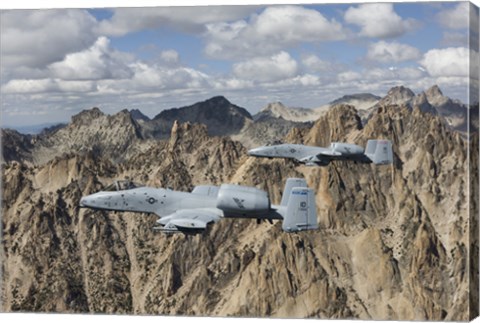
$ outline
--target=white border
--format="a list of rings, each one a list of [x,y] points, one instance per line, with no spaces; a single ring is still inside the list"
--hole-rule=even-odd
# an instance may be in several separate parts
[[[40,1],[26,0],[15,0],[13,1],[4,1],[0,2],[0,9],[32,9],[55,8],[90,8],[123,7],[131,7],[180,6],[209,5],[242,5],[283,4],[298,4],[353,3],[376,2],[369,0],[360,1],[358,0],[325,0],[321,1],[275,0],[233,0],[229,1],[221,0],[200,0],[196,1],[188,0],[169,0],[165,1],[153,0],[72,0],[68,1],[54,0],[44,0]],[[162,323],[173,323],[185,322],[206,323],[237,322],[258,323],[267,322],[267,319],[249,318],[184,317],[164,316],[95,315],[87,314],[22,314],[0,313],[0,322],[13,322],[17,321],[21,322],[25,321],[38,323],[49,322],[55,323],[59,322],[64,323],[67,321],[72,323],[83,322],[103,322],[108,320],[109,323],[134,323],[138,322],[145,323],[157,323],[161,320]],[[268,319],[268,323],[288,323],[299,322],[298,320],[288,319]],[[413,0],[393,1],[380,0],[379,2],[448,2],[443,0],[417,1]],[[338,320],[314,320],[317,322],[329,322],[329,321],[341,323],[352,322],[362,322],[362,321]],[[480,0],[471,0],[475,5],[480,6]],[[394,321],[363,321],[364,322],[396,322]],[[476,318],[473,322],[480,323],[480,318]]]

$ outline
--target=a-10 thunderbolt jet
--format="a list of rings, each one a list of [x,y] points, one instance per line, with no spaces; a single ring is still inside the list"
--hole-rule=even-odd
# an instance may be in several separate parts
[[[249,150],[248,154],[256,157],[279,158],[286,158],[293,159],[308,166],[327,166],[331,161],[338,160],[347,160],[362,163],[372,163],[378,165],[392,164],[393,160],[392,143],[388,140],[368,140],[366,148],[353,144],[334,142],[328,147],[318,147],[295,144],[284,144],[260,147]]]
[[[80,198],[80,207],[103,210],[153,213],[160,217],[157,221],[158,226],[153,229],[168,233],[202,233],[209,224],[218,222],[221,218],[250,218],[271,220],[276,219],[283,220],[282,229],[287,232],[293,232],[318,229],[314,191],[308,188],[304,179],[294,178],[289,178],[286,183],[280,205],[271,205],[267,192],[256,188],[237,185],[225,184],[218,186],[198,185],[190,192],[180,192],[169,189],[145,187],[134,183],[128,180],[117,181],[100,192]]]

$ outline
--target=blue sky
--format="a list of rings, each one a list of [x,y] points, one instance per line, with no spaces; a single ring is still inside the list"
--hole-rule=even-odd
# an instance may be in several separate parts
[[[466,102],[469,78],[468,18],[469,4],[462,2],[424,3],[370,3],[257,6],[229,6],[34,10],[3,10],[1,20],[1,96],[2,124],[20,126],[50,122],[68,121],[72,115],[96,105],[109,114],[125,108],[138,108],[151,117],[167,108],[189,105],[216,95],[224,95],[232,102],[254,113],[270,102],[280,101],[289,106],[315,108],[346,94],[367,92],[382,96],[393,86],[404,85],[419,93],[437,83],[446,95]]]

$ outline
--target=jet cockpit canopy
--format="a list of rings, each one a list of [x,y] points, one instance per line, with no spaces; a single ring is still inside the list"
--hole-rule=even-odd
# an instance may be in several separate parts
[[[127,180],[117,180],[113,183],[104,188],[103,191],[113,191],[128,190],[140,187],[143,187],[144,185],[137,183],[134,182],[130,180],[126,179]]]

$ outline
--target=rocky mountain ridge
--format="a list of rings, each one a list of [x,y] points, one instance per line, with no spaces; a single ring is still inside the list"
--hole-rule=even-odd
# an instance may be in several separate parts
[[[128,157],[149,148],[151,141],[169,138],[174,121],[206,124],[209,135],[227,135],[239,141],[248,148],[282,141],[291,128],[308,128],[315,121],[336,105],[343,104],[354,105],[364,124],[378,107],[393,105],[406,106],[411,109],[419,108],[422,112],[441,115],[452,128],[466,134],[468,109],[463,103],[445,97],[437,85],[417,95],[405,86],[393,87],[383,99],[367,93],[343,96],[327,105],[316,109],[290,108],[279,102],[269,104],[253,117],[243,108],[236,106],[221,96],[216,97],[184,107],[165,110],[151,119],[136,109],[130,111],[124,110],[109,117],[96,107],[73,116],[71,125],[61,125],[46,129],[38,135],[28,136],[16,132],[17,144],[12,150],[7,148],[2,156],[6,160],[17,160],[21,157],[35,163],[43,163],[62,153],[82,149],[103,150],[103,142],[110,141],[117,147],[108,152],[118,160],[123,160]],[[96,125],[97,129],[90,127],[89,134],[78,130],[90,125]],[[10,137],[14,132],[10,131]]]
[[[316,121],[319,117],[323,115],[331,108],[337,105],[354,105],[358,111],[368,110],[378,103],[381,98],[372,94],[366,93],[358,93],[360,94],[345,95],[340,98],[336,99],[325,105],[315,108],[306,108],[288,107],[280,102],[269,103],[254,116],[255,119],[271,117],[275,118],[279,118],[296,122],[311,122]]]
[[[476,314],[470,305],[469,262],[471,223],[466,212],[470,206],[467,191],[468,156],[466,139],[448,127],[442,117],[403,105],[379,106],[364,124],[354,106],[336,105],[308,127],[290,129],[285,141],[325,146],[332,141],[344,141],[364,145],[370,138],[389,138],[393,142],[394,164],[390,166],[357,165],[346,162],[335,162],[326,167],[297,166],[293,161],[280,159],[259,159],[247,156],[244,145],[225,136],[211,136],[206,125],[173,122],[168,138],[160,140],[146,138],[128,113],[108,117],[96,108],[78,115],[69,126],[56,132],[50,142],[59,143],[62,135],[74,145],[79,139],[67,130],[73,130],[101,149],[72,149],[40,164],[26,163],[21,155],[17,160],[6,161],[3,169],[2,214],[3,240],[1,254],[3,272],[2,307],[8,311],[162,314],[175,315],[343,318],[409,320],[467,320]],[[279,203],[286,177],[304,177],[315,191],[319,230],[294,234],[282,233],[280,222],[258,224],[253,220],[222,220],[201,236],[167,236],[151,231],[157,216],[151,215],[94,211],[77,207],[80,197],[99,190],[113,180],[126,177],[153,186],[168,186],[178,190],[188,190],[199,184],[235,183],[257,187],[268,191],[273,203]],[[93,134],[106,125],[121,120],[116,132],[124,133],[112,143],[111,138]],[[124,159],[116,159],[114,150],[126,143],[139,147],[135,154],[124,153]]]
[[[275,102],[267,104],[264,108],[262,108],[259,112],[253,116],[254,120],[264,119],[269,118],[280,118],[291,121],[296,122],[305,122],[312,121],[317,119],[321,116],[322,112],[313,109],[303,108],[291,108],[286,106],[280,102]]]
[[[459,101],[451,99],[444,95],[438,86],[434,85],[425,91],[416,94],[410,89],[404,86],[398,86],[391,88],[383,98],[372,94],[366,93],[346,95],[323,106],[311,109],[305,108],[290,108],[285,106],[280,102],[268,104],[254,118],[270,116],[276,118],[299,122],[310,122],[315,121],[333,107],[340,104],[353,105],[357,110],[364,123],[377,108],[393,105],[403,106],[404,105],[412,109],[417,107],[423,112],[434,114],[438,114],[446,119],[447,123],[454,129],[464,133],[467,131],[467,122],[468,107]]]
[[[32,159],[36,164],[43,164],[55,157],[60,156],[65,153],[76,152],[80,152],[86,150],[90,151],[94,154],[103,154],[115,161],[123,160],[129,156],[134,155],[148,148],[148,142],[146,142],[139,124],[132,116],[128,110],[123,110],[114,115],[109,115],[105,114],[98,108],[95,107],[89,110],[85,110],[72,117],[72,122],[65,127],[44,136],[38,136],[31,151]]]
[[[459,101],[451,99],[445,96],[437,85],[435,85],[417,95],[409,89],[402,86],[395,87],[390,90],[385,97],[380,100],[372,109],[372,110],[378,107],[392,105],[404,105],[410,108],[418,108],[422,111],[428,113],[437,114],[445,118],[448,124],[454,129],[464,133],[467,131],[468,118],[467,117],[469,107]]]

